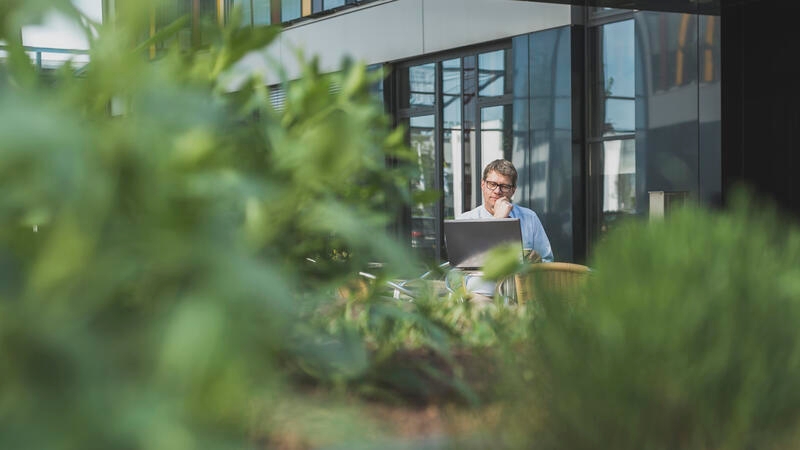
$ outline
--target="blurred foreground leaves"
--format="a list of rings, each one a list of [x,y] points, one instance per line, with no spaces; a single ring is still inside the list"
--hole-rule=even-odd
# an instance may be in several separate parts
[[[615,233],[597,249],[585,304],[572,308],[564,299],[544,298],[534,332],[537,343],[517,359],[520,376],[510,378],[509,391],[524,395],[539,412],[534,419],[515,420],[526,443],[537,448],[579,449],[600,448],[629,449],[708,449],[797,448],[800,415],[800,229],[766,204],[739,192],[726,213],[714,213],[690,207],[663,221],[631,224]]]
[[[376,78],[361,65],[347,63],[338,74],[321,74],[312,58],[297,82],[285,82],[286,104],[279,112],[272,108],[267,87],[254,78],[230,93],[225,83],[238,58],[274,39],[276,29],[229,27],[210,35],[208,48],[188,51],[177,46],[180,20],[156,37],[167,42],[163,54],[151,61],[140,33],[155,2],[123,2],[116,26],[94,24],[90,65],[77,77],[69,65],[53,74],[36,74],[19,44],[19,25],[40,19],[45,1],[2,3],[0,37],[8,43],[10,56],[0,67],[0,448],[186,449],[191,448],[492,448],[736,449],[797,447],[800,406],[800,260],[800,231],[759,202],[743,197],[723,214],[691,207],[659,223],[633,223],[614,233],[596,250],[584,303],[545,295],[523,308],[466,303],[463,289],[445,297],[430,286],[412,303],[387,296],[384,282],[419,266],[385,231],[400,207],[411,202],[407,172],[385,163],[412,158],[367,88]],[[389,440],[347,394],[383,405],[450,403],[490,414],[445,438],[400,443]],[[487,273],[499,279],[523,270],[515,253],[500,249]],[[376,260],[384,264],[372,283],[357,274]],[[59,2],[68,17],[79,17],[67,1]]]
[[[166,28],[167,49],[157,60],[147,61],[146,46],[134,46],[151,4],[125,4],[116,24],[99,26],[84,76],[75,76],[69,65],[53,74],[34,73],[27,57],[3,60],[0,85],[0,339],[0,448],[225,448],[251,445],[254,404],[287,396],[281,361],[308,357],[287,341],[306,307],[333,299],[334,288],[369,261],[384,261],[390,268],[410,265],[404,250],[385,235],[386,226],[407,197],[405,174],[385,168],[386,158],[403,158],[405,149],[367,88],[372,80],[361,65],[350,64],[339,74],[321,75],[313,61],[306,64],[303,80],[290,85],[284,110],[272,110],[266,88],[255,78],[233,93],[220,83],[222,73],[246,53],[262,47],[276,36],[276,29],[230,27],[213,36],[210,48],[188,52],[169,37],[180,27]],[[20,45],[13,37],[35,4],[20,2],[3,6],[1,36],[14,52]],[[360,340],[332,357],[340,359],[362,347]],[[58,6],[78,18],[67,1]],[[333,83],[347,88],[330,95]]]

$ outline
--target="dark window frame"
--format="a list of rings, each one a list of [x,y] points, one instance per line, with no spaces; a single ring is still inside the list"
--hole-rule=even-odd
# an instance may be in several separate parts
[[[480,160],[482,152],[480,141],[481,131],[481,112],[483,108],[497,106],[508,106],[513,108],[513,92],[497,96],[478,96],[479,87],[475,85],[471,118],[464,109],[467,85],[464,80],[465,74],[465,59],[470,58],[474,59],[475,77],[477,82],[478,55],[503,50],[510,53],[512,48],[512,39],[505,39],[487,43],[437,53],[417,58],[398,61],[391,64],[395,76],[389,81],[393,85],[387,91],[393,92],[395,97],[388,104],[395,105],[390,109],[396,123],[406,123],[413,117],[434,115],[435,159],[435,188],[443,192],[444,174],[444,138],[443,116],[444,112],[443,95],[443,61],[458,59],[462,61],[460,65],[462,109],[461,130],[461,141],[462,161],[467,161],[467,139],[474,139],[476,161],[470,160],[469,174],[466,167],[461,167],[469,181],[461,186],[463,197],[462,211],[472,210],[473,204],[481,205],[482,197],[477,181],[481,178],[484,161]],[[399,96],[408,94],[408,89],[404,89],[400,86],[402,77],[395,75],[404,69],[434,63],[434,105],[399,107],[401,103]],[[436,231],[439,245],[435,252],[438,261],[444,257],[444,247],[443,224],[445,208],[443,199],[438,199],[434,208],[437,216]],[[511,58],[507,56],[505,69],[507,78],[513,76],[513,70]],[[467,137],[467,128],[473,136]],[[410,218],[403,218],[404,223],[410,221]]]

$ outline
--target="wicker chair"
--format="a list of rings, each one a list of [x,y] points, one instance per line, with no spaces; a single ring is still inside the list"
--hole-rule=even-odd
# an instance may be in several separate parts
[[[532,264],[527,272],[515,275],[516,298],[519,305],[529,302],[546,293],[570,298],[574,298],[581,294],[582,287],[585,282],[590,270],[587,266],[577,264],[560,262]]]

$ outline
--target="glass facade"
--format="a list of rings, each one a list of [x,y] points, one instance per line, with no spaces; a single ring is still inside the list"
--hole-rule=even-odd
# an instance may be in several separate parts
[[[265,25],[270,24],[271,12],[270,6],[271,0],[232,0],[232,8],[240,8],[242,13],[242,25]]]
[[[513,44],[514,79],[513,128],[513,162],[519,174],[516,202],[534,210],[540,218],[548,235],[556,259],[562,261],[574,261],[575,219],[575,208],[580,207],[573,201],[573,191],[580,162],[574,158],[574,136],[580,136],[580,130],[575,130],[573,122],[572,37],[572,30],[569,26],[515,38]]]
[[[322,9],[324,10],[328,10],[341,7],[345,5],[345,0],[324,0],[323,3]]]
[[[297,19],[302,16],[302,0],[281,0],[281,21],[285,22]]]
[[[721,174],[719,44],[718,17],[676,13],[643,11],[633,13],[623,20],[590,27],[590,59],[595,70],[589,95],[590,119],[588,142],[590,169],[588,224],[589,249],[619,222],[632,217],[646,218],[649,213],[649,193],[654,191],[679,192],[704,203],[716,203],[721,195]]]
[[[442,199],[435,205],[413,209],[414,228],[425,236],[436,233],[426,241],[428,256],[444,259],[440,222],[480,204],[480,168],[495,158],[511,158],[520,173],[515,202],[533,209],[542,220],[558,261],[587,261],[595,244],[623,221],[648,217],[650,191],[682,192],[703,202],[716,202],[721,194],[719,17],[675,13],[629,11],[605,8],[590,12],[588,25],[556,28],[513,38],[509,47],[478,49],[435,61],[401,65],[396,78],[398,96],[396,115],[410,125],[411,141],[417,150],[420,178],[415,180],[414,189],[437,189]]]
[[[241,8],[243,17],[242,24],[246,26],[261,25],[275,23],[293,22],[307,17],[323,15],[329,13],[333,13],[344,8],[356,7],[377,0],[218,0],[223,2],[228,19],[234,8]]]
[[[587,136],[590,174],[589,216],[590,222],[590,240],[594,242],[627,218],[646,211],[644,195],[637,195],[637,169],[636,138],[636,89],[635,26],[633,18],[593,27],[590,31],[590,57],[596,70],[592,72],[594,76],[589,80],[591,88],[589,93],[590,117]]]

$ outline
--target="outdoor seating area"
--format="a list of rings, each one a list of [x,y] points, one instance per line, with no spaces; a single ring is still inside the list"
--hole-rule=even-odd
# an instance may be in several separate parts
[[[527,304],[545,295],[571,300],[577,300],[583,296],[583,288],[591,271],[589,267],[581,264],[562,262],[539,262],[530,264],[517,273],[497,283],[495,297],[504,305],[510,307]],[[493,301],[491,297],[470,292],[466,285],[470,276],[480,275],[480,272],[468,272],[452,267],[446,262],[433,269],[425,272],[417,278],[385,281],[384,289],[387,297],[412,302],[422,296],[429,296],[441,298],[454,298],[459,301],[477,300],[481,302]],[[368,285],[377,281],[379,277],[372,273],[363,271],[358,273],[361,280],[360,286],[362,290],[368,289]],[[347,295],[350,291],[343,291],[343,295]]]

